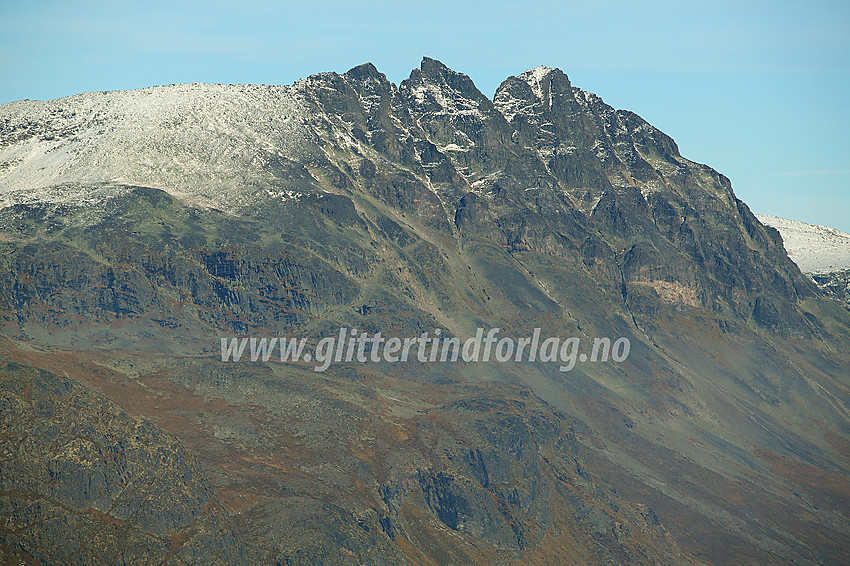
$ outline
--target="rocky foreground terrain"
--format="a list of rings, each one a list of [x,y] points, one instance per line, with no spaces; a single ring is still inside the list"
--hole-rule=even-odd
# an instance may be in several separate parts
[[[308,77],[290,86],[193,84],[85,94],[48,102],[22,101],[0,106],[0,407],[0,562],[18,564],[840,564],[850,562],[850,311],[823,291],[789,259],[778,231],[761,223],[735,195],[726,176],[681,156],[673,140],[631,112],[613,109],[554,69],[539,67],[504,81],[491,101],[466,77],[427,57],[399,86],[370,65]],[[538,326],[549,336],[628,337],[632,349],[626,361],[579,364],[567,374],[551,363],[334,363],[322,374],[306,362],[221,362],[221,336],[330,336],[343,326],[405,337],[440,328],[448,335],[471,337],[477,327],[500,327],[505,336],[527,336]]]

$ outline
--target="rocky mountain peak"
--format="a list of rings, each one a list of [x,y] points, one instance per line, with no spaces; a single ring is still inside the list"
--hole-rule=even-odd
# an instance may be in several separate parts
[[[540,100],[548,100],[552,95],[563,96],[571,93],[572,86],[567,75],[559,69],[542,66],[538,66],[519,75],[519,79],[525,81]]]
[[[552,112],[575,111],[574,107],[576,103],[572,86],[567,75],[558,69],[543,66],[539,66],[524,72],[517,76],[510,77],[503,82],[497,90],[494,99],[497,107],[511,123],[518,113],[532,114],[540,114],[544,112]]]
[[[511,152],[505,144],[510,142],[513,131],[489,98],[482,94],[467,75],[453,71],[439,61],[425,57],[422,61],[420,68],[412,71],[410,77],[402,82],[399,87],[400,97],[419,127],[423,129],[428,139],[436,145],[442,153],[449,155],[457,170],[466,178],[480,178],[498,171],[503,167],[495,162]]]
[[[478,90],[471,78],[464,74],[453,71],[439,61],[424,56],[419,69],[412,70],[408,79],[404,80],[399,87],[401,92],[407,97],[409,101],[424,112],[461,112],[474,114],[488,111],[492,106],[492,102]]]
[[[408,79],[411,85],[417,84],[428,85],[439,87],[443,90],[452,91],[465,98],[472,100],[486,99],[468,75],[454,71],[439,61],[424,56],[418,69],[414,69]]]
[[[378,70],[370,61],[352,68],[343,75],[344,79],[362,96],[367,95],[373,95],[381,97],[392,97],[397,91],[397,87],[388,80],[385,75]]]
[[[383,83],[387,80],[384,74],[379,71],[370,61],[365,63],[361,64],[354,67],[345,73],[345,76],[349,79],[362,82],[369,79],[373,79]]]

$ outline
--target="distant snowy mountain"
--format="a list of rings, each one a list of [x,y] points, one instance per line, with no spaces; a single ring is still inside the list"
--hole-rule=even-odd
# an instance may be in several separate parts
[[[783,240],[784,246],[790,257],[800,268],[805,273],[809,274],[821,290],[826,294],[850,306],[850,235],[830,227],[809,224],[768,215],[756,215],[761,222],[778,230]]]
[[[756,215],[761,222],[778,230],[783,238],[784,245],[790,257],[800,268],[804,273],[817,274],[828,273],[850,269],[850,234],[842,232],[830,227],[809,224],[768,215]]]

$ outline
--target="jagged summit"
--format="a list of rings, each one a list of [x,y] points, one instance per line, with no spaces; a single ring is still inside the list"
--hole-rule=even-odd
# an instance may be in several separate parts
[[[54,185],[77,182],[115,182],[158,187],[178,196],[232,210],[255,202],[256,193],[274,184],[289,161],[322,161],[328,157],[324,137],[332,144],[355,145],[360,132],[367,136],[400,128],[397,139],[418,139],[435,143],[442,157],[417,158],[422,164],[449,162],[472,183],[499,170],[495,167],[474,167],[462,153],[471,151],[485,162],[493,152],[487,146],[499,146],[523,133],[524,124],[515,124],[518,114],[539,126],[543,135],[567,136],[563,131],[548,132],[546,124],[553,122],[542,113],[595,112],[598,108],[576,107],[573,90],[565,74],[556,69],[537,67],[503,83],[493,102],[481,93],[468,76],[454,71],[428,56],[397,88],[369,62],[343,73],[320,73],[298,81],[291,86],[183,84],[128,91],[83,94],[47,102],[23,101],[0,106],[0,183],[13,191],[28,190],[28,199],[37,196],[37,190]],[[608,186],[602,175],[594,174],[599,187]],[[362,115],[362,126],[351,122],[350,116]],[[443,176],[455,174],[440,165]],[[418,132],[420,123],[427,131]]]
[[[554,91],[563,93],[569,90],[572,86],[566,74],[559,69],[542,66],[538,66],[519,75],[518,78],[526,82],[540,99],[547,97],[549,92]]]
[[[424,56],[419,68],[412,71],[409,78],[402,82],[401,88],[406,83],[414,89],[413,85],[428,85],[445,90],[451,90],[468,99],[475,100],[486,98],[478,89],[470,77],[465,74],[454,71],[439,61]]]
[[[403,96],[407,97],[410,103],[425,113],[442,113],[465,114],[474,117],[481,117],[492,110],[492,103],[475,85],[471,78],[464,74],[453,71],[439,61],[425,57],[422,61],[419,69],[414,69],[408,78],[401,82],[399,89]]]
[[[386,78],[384,74],[379,71],[371,62],[367,62],[352,68],[345,73],[345,76],[357,80],[364,80],[368,78],[374,79],[382,82],[386,82]]]

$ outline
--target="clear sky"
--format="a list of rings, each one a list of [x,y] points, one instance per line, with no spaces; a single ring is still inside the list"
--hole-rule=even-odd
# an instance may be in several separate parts
[[[124,89],[183,82],[288,84],[311,73],[330,70],[341,71],[371,60],[391,81],[399,83],[426,54],[471,77],[489,97],[504,78],[541,64],[564,69],[575,85],[596,93],[613,106],[634,111],[673,137],[686,157],[710,165],[731,178],[737,194],[755,211],[850,230],[850,1],[645,0],[640,2],[586,1],[471,2],[435,0],[409,3],[376,1],[344,2],[317,0],[306,2],[245,1],[238,4],[213,0],[180,2],[0,0],[0,103],[24,98],[50,99],[85,91]]]

